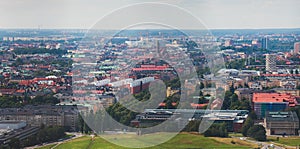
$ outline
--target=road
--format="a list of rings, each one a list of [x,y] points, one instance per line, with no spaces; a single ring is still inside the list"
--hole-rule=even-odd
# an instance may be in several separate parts
[[[285,149],[285,148],[278,146],[274,144],[271,143],[273,142],[263,142],[252,140],[250,140],[246,137],[242,137],[243,140],[256,144],[258,144],[261,148],[262,149]]]

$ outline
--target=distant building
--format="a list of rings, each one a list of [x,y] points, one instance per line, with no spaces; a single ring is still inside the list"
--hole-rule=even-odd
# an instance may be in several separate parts
[[[294,45],[294,52],[295,54],[300,52],[300,42],[296,42]]]
[[[252,95],[254,91],[253,89],[245,88],[240,88],[236,89],[234,93],[237,95],[239,100],[245,99],[249,101],[252,99]]]
[[[266,57],[266,71],[271,72],[275,72],[276,70],[276,55],[274,54],[267,54]]]
[[[289,94],[293,96],[300,96],[300,90],[296,89],[292,89],[282,88],[274,88],[271,90],[273,90],[278,93],[285,94]]]
[[[262,38],[261,43],[261,48],[264,49],[268,49],[268,39],[269,38],[266,37]]]
[[[262,85],[258,82],[249,82],[248,85],[250,89],[258,90],[262,90]]]
[[[68,128],[71,131],[75,131],[78,125],[78,115],[79,113],[75,106],[52,106],[44,105],[46,106],[39,105],[41,106],[26,106],[22,108],[6,108],[0,109],[0,120],[5,121],[21,121],[26,122],[26,124],[32,127],[34,126],[37,127],[41,126],[43,124],[47,126],[60,126]]]
[[[273,93],[253,93],[252,104],[253,102],[253,109],[256,114],[258,118],[264,118],[267,112],[274,112],[283,111],[287,109],[289,107],[293,107],[297,105],[296,97],[289,94]]]
[[[233,45],[233,41],[231,40],[226,40],[224,46],[227,47],[232,46]]]
[[[252,40],[252,44],[253,46],[257,46],[259,44],[258,40]]]
[[[154,81],[154,77],[146,77],[144,78],[139,79],[132,81],[134,82],[129,83],[130,90],[131,94],[135,94],[140,92],[144,90],[149,88],[150,84],[150,83]]]
[[[268,135],[296,135],[298,134],[299,124],[299,120],[297,114],[294,112],[268,112],[265,119],[264,120],[264,126]]]

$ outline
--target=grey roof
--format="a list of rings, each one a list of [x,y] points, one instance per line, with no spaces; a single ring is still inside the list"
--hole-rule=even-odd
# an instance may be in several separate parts
[[[297,116],[296,112],[292,112],[291,111],[287,112],[268,112],[266,117],[266,121],[269,122],[283,121],[290,122],[299,122],[298,116]]]
[[[66,113],[71,114],[69,113],[74,113],[74,114],[78,112],[77,108],[73,106],[60,106],[44,105],[34,106],[30,105],[32,106],[27,106],[20,108],[4,108],[0,109],[0,115],[44,115],[55,116],[59,116]]]

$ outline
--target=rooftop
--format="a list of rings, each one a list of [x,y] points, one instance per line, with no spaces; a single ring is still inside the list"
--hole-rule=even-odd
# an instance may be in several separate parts
[[[19,121],[0,121],[0,124],[16,124],[23,123],[25,122]]]
[[[291,111],[289,112],[268,112],[266,117],[266,121],[268,122],[272,121],[270,122],[275,121],[279,121],[294,122],[299,122],[299,120],[296,113],[295,112],[291,112]]]
[[[257,103],[275,103],[286,102],[293,103],[297,102],[295,97],[290,94],[273,93],[254,93],[253,96],[252,102]]]

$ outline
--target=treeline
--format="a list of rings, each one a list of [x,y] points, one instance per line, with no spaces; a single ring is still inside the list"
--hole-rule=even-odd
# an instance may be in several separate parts
[[[54,127],[46,127],[41,129],[36,135],[32,136],[26,140],[24,142],[24,146],[31,146],[37,144],[45,143],[46,142],[57,141],[59,139],[66,137],[65,131],[66,130],[62,127],[52,126]]]
[[[45,53],[51,54],[62,55],[67,53],[67,50],[56,49],[52,49],[38,48],[17,48],[19,49],[15,49],[13,52],[18,55],[19,54],[47,54]]]
[[[234,90],[232,91],[226,91],[225,93],[224,102],[223,100],[222,110],[228,110],[226,109],[235,110],[249,110],[247,111],[251,112],[251,107],[250,102],[246,99],[239,100],[237,95],[234,92],[233,94]]]
[[[0,108],[16,108],[21,107],[27,105],[43,105],[47,104],[52,105],[56,104],[60,102],[59,99],[55,98],[52,94],[48,94],[48,95],[41,96],[37,96],[33,98],[28,97],[7,96],[1,96],[0,99]]]
[[[24,104],[20,103],[24,100],[20,97],[6,96],[1,96],[0,99],[0,108],[9,108],[20,107]]]
[[[212,124],[208,130],[204,132],[204,136],[207,137],[228,137],[228,133],[226,125],[226,123],[222,123],[218,124],[219,123],[214,123],[213,126]]]
[[[62,138],[66,137],[65,130],[63,127],[53,126],[46,127],[42,126],[41,127],[37,134],[31,136],[24,140],[20,140],[16,138],[12,138],[8,144],[8,148],[11,149],[17,149],[28,146],[33,146],[39,144],[43,144],[41,143],[56,141]],[[2,147],[5,148],[7,147]]]
[[[253,118],[256,116],[252,113],[251,113],[245,122],[243,126],[241,131],[243,135],[243,136],[252,138],[259,141],[265,141],[267,140],[265,128],[261,125],[256,125],[255,126]],[[206,137],[228,137],[228,128],[226,123],[214,123],[202,134]],[[196,120],[194,121],[190,121],[185,127],[182,131],[187,132],[198,132],[199,126],[201,121],[200,120]]]
[[[202,134],[206,137],[228,137],[227,123],[214,123]],[[199,130],[199,126],[201,122],[201,120],[193,120],[188,123],[182,131],[183,132],[198,132]]]
[[[227,69],[235,69],[240,70],[244,68],[245,67],[245,63],[246,59],[237,59],[239,60],[229,61],[231,62],[226,62]]]
[[[108,114],[112,116],[115,120],[125,125],[129,126],[131,121],[131,120],[135,119],[135,118],[137,114],[137,113],[130,110],[123,106],[119,103],[117,103],[112,106],[108,107],[106,111],[107,111]]]

